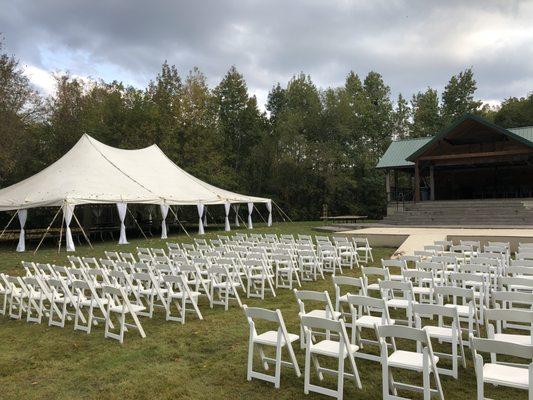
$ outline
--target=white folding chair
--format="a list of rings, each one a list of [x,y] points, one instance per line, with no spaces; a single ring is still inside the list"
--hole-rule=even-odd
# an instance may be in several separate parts
[[[167,304],[165,308],[166,310],[166,320],[178,321],[184,324],[185,322],[187,312],[194,312],[201,321],[203,317],[198,307],[198,299],[201,293],[199,292],[192,291],[187,284],[183,276],[165,275],[162,279],[166,286],[166,290],[164,292]],[[178,311],[178,316],[172,315],[172,305],[173,303]],[[187,310],[187,304],[192,304],[193,308],[192,310]]]
[[[398,396],[397,390],[409,390],[423,393],[424,400],[430,400],[432,395],[438,396],[440,400],[444,400],[444,397],[437,366],[439,359],[433,352],[431,342],[428,334],[426,330],[402,326],[392,325],[377,326],[378,335],[380,339],[381,352],[383,400],[405,400],[405,398]],[[422,387],[395,381],[392,372],[392,368],[414,371],[423,374],[423,385]],[[395,349],[389,356],[387,341],[388,338],[393,339],[402,339],[416,342],[418,350],[422,348],[422,352]],[[433,374],[436,388],[432,389],[430,380],[431,374]]]
[[[210,306],[212,309],[214,304],[224,305],[226,312],[228,309],[230,300],[236,300],[240,308],[242,308],[242,303],[237,289],[239,284],[235,282],[226,267],[218,266],[213,266],[209,268],[208,272],[211,279],[210,290]]]
[[[304,330],[306,339],[306,347],[304,382],[304,393],[308,395],[310,391],[333,397],[343,400],[344,379],[348,378],[354,381],[357,387],[361,389],[362,387],[357,367],[355,362],[354,355],[358,350],[358,346],[350,343],[343,320],[331,320],[331,319],[300,315],[301,320],[301,324]],[[311,362],[313,362],[316,371],[321,382],[325,373],[337,376],[337,390],[334,390],[320,386],[311,383]],[[328,338],[314,343],[314,332],[317,330],[325,330],[333,333],[338,337],[339,341],[333,341]],[[338,360],[338,366],[337,370],[321,367],[318,357],[323,357],[334,358]],[[352,373],[345,372],[345,360],[347,358]]]
[[[142,338],[146,337],[144,330],[138,318],[138,313],[144,310],[144,306],[133,304],[131,304],[127,296],[124,292],[122,288],[104,285],[102,291],[107,300],[107,315],[105,325],[105,332],[104,337],[108,337],[117,340],[122,344],[124,337],[124,332],[129,328],[136,328]],[[119,334],[111,331],[112,327],[110,323],[113,314],[118,314]],[[126,322],[127,315],[131,316],[133,323]]]
[[[451,360],[452,364],[452,369],[441,367],[438,368],[439,373],[452,376],[456,379],[458,378],[458,361],[460,360],[464,368],[466,368],[466,361],[462,336],[462,332],[457,309],[439,305],[427,304],[414,304],[413,309],[415,314],[416,328],[423,329],[427,332],[430,339],[435,339],[441,342],[449,343],[451,346],[451,353],[437,352],[433,353],[440,357]],[[428,324],[423,324],[423,320],[429,318],[433,319],[436,315],[438,318],[438,325]],[[444,319],[449,320],[449,324],[445,326]],[[460,354],[457,353],[459,348]]]
[[[274,264],[275,272],[275,288],[284,288],[293,289],[293,281],[295,280],[299,287],[301,287],[301,283],[299,277],[299,272],[297,266],[295,265],[291,256],[287,254],[275,254],[271,257]]]
[[[400,309],[405,310],[406,316],[406,321],[408,326],[413,326],[413,306],[416,302],[414,295],[412,283],[409,281],[402,281],[404,282],[388,280],[389,281],[380,281],[379,284],[381,293],[381,297],[385,300],[389,308]]]
[[[246,273],[247,285],[247,290],[246,290],[248,298],[253,297],[264,299],[266,289],[268,288],[274,297],[276,296],[273,283],[265,264],[263,260],[257,259],[244,259],[242,263]]]
[[[372,249],[369,243],[368,238],[364,237],[359,238],[357,237],[353,237],[352,239],[355,245],[356,250],[358,254],[362,253],[363,258],[358,259],[364,263],[368,263],[369,259],[372,263],[374,260],[372,252]]]
[[[375,291],[380,292],[380,288],[379,283],[380,280],[390,280],[389,271],[387,268],[367,267],[361,267],[362,275],[366,290],[367,294],[371,291]],[[377,281],[370,284],[370,278],[374,278],[375,277]]]
[[[329,295],[327,291],[319,292],[317,291],[301,290],[294,289],[294,293],[299,307],[299,315],[337,320],[341,317],[341,313],[334,310]],[[305,345],[305,337],[303,327],[301,325],[300,334],[300,340],[301,348],[303,349]],[[309,303],[313,306],[319,306],[319,309],[306,310],[305,302]],[[325,333],[321,332],[313,332],[317,335],[325,335],[329,340],[330,332],[326,331]]]
[[[388,308],[384,299],[370,297],[362,295],[347,295],[347,301],[350,305],[352,324],[352,343],[356,344],[361,349],[353,356],[373,361],[381,362],[381,356],[360,351],[364,348],[364,345],[379,346],[379,341],[362,337],[362,333],[363,329],[372,331],[372,335],[377,336],[376,327],[383,325],[391,325],[395,324],[395,320],[390,318]],[[396,349],[394,340],[391,341],[391,346]]]
[[[485,309],[485,317],[487,333],[487,338],[490,339],[510,343],[514,343],[524,345],[533,345],[533,311],[529,310],[491,309]],[[513,331],[505,331],[505,324],[508,324],[516,328],[516,325],[520,324],[523,331],[527,331],[527,334],[520,334]],[[497,364],[496,353],[491,353],[491,362]]]
[[[277,389],[280,387],[281,372],[281,366],[286,366],[294,369],[299,378],[301,374],[299,367],[292,345],[292,343],[299,339],[298,335],[288,333],[280,309],[273,311],[261,308],[249,307],[242,305],[249,324],[250,329],[247,370],[247,380],[250,381],[254,378],[273,383]],[[254,371],[253,367],[254,351],[257,346],[263,368],[268,372],[270,363],[275,365],[274,376],[261,372]],[[268,331],[258,334],[255,320],[263,320],[275,324],[277,329]],[[265,347],[275,347],[275,358],[267,357],[264,350]],[[283,348],[286,348],[289,354],[290,361],[283,361],[282,356]]]
[[[484,391],[484,387],[485,383],[495,386],[503,386],[526,390],[528,394],[528,399],[533,400],[533,346],[514,343],[509,343],[490,339],[476,338],[470,334],[470,346],[474,360],[477,383],[477,400],[485,400]],[[528,363],[520,366],[514,365],[505,365],[498,363],[484,363],[484,360],[480,352],[510,356],[523,359],[528,361]]]
[[[398,281],[404,281],[403,272],[407,267],[406,262],[403,260],[387,260],[381,259],[381,264],[383,268],[385,268],[389,269],[389,280]],[[394,268],[398,270],[398,273],[394,274],[390,271],[390,268]]]
[[[363,278],[359,277],[359,278],[340,276],[332,276],[335,292],[335,311],[340,312],[343,317],[344,317],[347,327],[351,327],[348,318],[351,316],[351,312],[346,311],[343,309],[343,305],[348,305],[347,298],[349,294],[366,296],[366,291]]]
[[[445,286],[437,286],[434,290],[437,302],[439,305],[456,309],[457,311],[460,322],[467,322],[468,324],[467,332],[471,335],[474,331],[474,324],[475,326],[475,331],[479,336],[480,332],[479,323],[480,320],[478,310],[476,303],[475,293],[472,288],[468,288]],[[462,327],[461,330],[465,330]]]

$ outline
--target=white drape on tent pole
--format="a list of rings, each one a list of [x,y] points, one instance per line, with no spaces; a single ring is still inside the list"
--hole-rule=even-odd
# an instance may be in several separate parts
[[[128,244],[128,242],[126,236],[126,230],[125,223],[124,223],[126,215],[127,209],[127,203],[116,203],[120,221],[121,225],[120,226],[120,235],[118,244],[122,245],[123,244]]]
[[[204,206],[204,210],[203,223],[204,227],[207,227],[207,206]]]
[[[18,217],[20,225],[21,230],[20,231],[19,239],[16,251],[19,252],[24,252],[25,250],[25,231],[24,229],[27,218],[27,209],[23,209],[18,211]]]
[[[249,203],[247,203],[248,209],[248,229],[253,229],[252,218],[253,207],[253,203],[251,202]]]
[[[225,209],[225,231],[230,231],[231,229],[230,227],[229,216],[231,204],[228,202],[227,201],[224,205]]]
[[[72,233],[70,228],[70,224],[74,213],[75,205],[68,204],[64,204],[63,209],[63,216],[65,224],[66,229],[65,233],[66,243],[66,250],[70,252],[75,251],[75,246],[73,240]]]
[[[169,206],[165,204],[161,204],[160,207],[161,214],[162,218],[161,227],[161,239],[167,239],[167,229],[166,220],[169,210]]]
[[[272,205],[271,201],[269,201],[266,203],[266,207],[269,213],[267,222],[267,226],[270,227],[272,226]]]
[[[199,218],[199,221],[198,234],[204,235],[204,229],[203,225],[202,218],[204,211],[204,204],[200,203],[198,203],[197,206]]]
[[[235,219],[235,225],[236,227],[240,227],[239,218],[239,204],[235,204],[234,206],[235,214],[236,212]]]

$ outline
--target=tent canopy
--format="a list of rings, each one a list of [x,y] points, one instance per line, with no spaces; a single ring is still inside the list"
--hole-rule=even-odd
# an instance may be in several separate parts
[[[0,190],[0,211],[34,208],[38,207],[87,204],[132,203],[179,205],[239,203],[269,203],[270,199],[243,195],[225,190],[206,183],[184,171],[168,158],[157,145],[135,150],[125,150],[108,146],[84,134],[76,144],[61,158],[40,172],[16,184]]]

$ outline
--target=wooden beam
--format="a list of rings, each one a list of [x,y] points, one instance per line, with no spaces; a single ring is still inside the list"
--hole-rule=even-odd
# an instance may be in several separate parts
[[[423,161],[436,160],[444,160],[459,159],[463,158],[465,159],[487,157],[496,157],[510,155],[533,154],[533,149],[529,148],[519,149],[487,152],[454,154],[438,155],[421,157],[417,160]]]
[[[434,201],[435,199],[435,192],[434,173],[434,167],[432,164],[430,167],[430,200]]]
[[[390,171],[388,170],[386,171],[385,180],[386,186],[387,200],[388,204],[391,200],[391,196],[390,183]]]
[[[420,183],[419,164],[419,160],[416,160],[415,163],[414,192],[414,201],[419,203],[420,199]]]

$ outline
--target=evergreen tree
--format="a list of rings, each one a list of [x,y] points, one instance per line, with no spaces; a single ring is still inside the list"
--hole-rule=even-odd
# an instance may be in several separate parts
[[[400,139],[408,137],[410,132],[411,125],[410,120],[411,112],[409,104],[405,98],[400,94],[399,94],[393,116],[393,134],[396,138]]]

